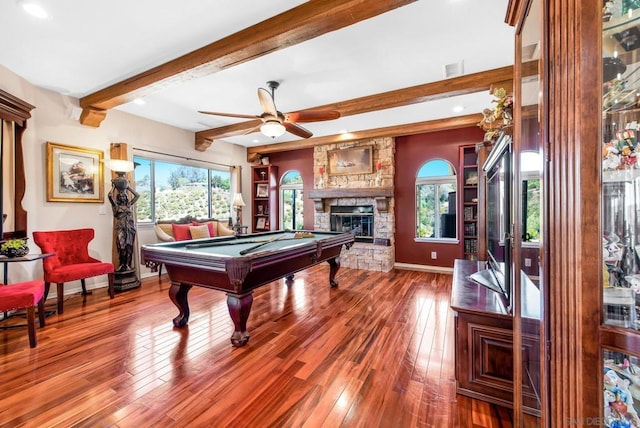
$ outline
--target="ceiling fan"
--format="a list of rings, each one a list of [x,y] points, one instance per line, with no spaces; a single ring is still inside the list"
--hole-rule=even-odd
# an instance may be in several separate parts
[[[255,122],[247,122],[246,134],[260,130],[264,135],[274,138],[279,137],[287,131],[302,138],[309,138],[314,134],[297,123],[300,123],[333,120],[340,117],[340,112],[329,110],[308,110],[296,112],[283,113],[277,110],[275,103],[275,90],[279,87],[280,83],[276,81],[268,81],[267,84],[271,91],[264,88],[258,88],[257,92],[260,104],[264,112],[259,115],[251,115],[204,111],[199,111],[199,113],[228,117],[252,119],[259,119],[263,122],[257,126]]]

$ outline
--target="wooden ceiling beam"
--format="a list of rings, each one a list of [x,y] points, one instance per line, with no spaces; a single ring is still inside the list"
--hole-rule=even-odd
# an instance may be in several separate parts
[[[271,153],[315,147],[315,146],[384,137],[394,137],[419,134],[422,133],[464,128],[477,125],[483,117],[480,113],[461,116],[386,127],[372,129],[320,137],[314,137],[307,139],[276,144],[270,144],[252,147],[247,148],[247,162],[253,162],[261,156]],[[481,129],[478,134],[482,134]]]
[[[492,85],[498,82],[510,82],[513,78],[513,66],[507,66],[499,68],[415,86],[354,99],[310,108],[300,111],[317,110],[337,110],[341,112],[341,117],[404,106],[484,91],[489,91]],[[196,149],[203,151],[215,140],[239,134],[228,134],[231,129],[248,129],[248,124],[239,123],[232,125],[196,132]],[[527,76],[537,73],[537,61],[533,61],[525,65],[523,73]],[[274,145],[260,146],[269,147]],[[297,144],[304,143],[296,141]]]
[[[342,116],[346,116],[399,107],[457,96],[490,90],[491,83],[513,79],[513,66],[507,66],[500,68],[471,74],[386,92],[341,102],[315,107],[309,110],[339,110]]]
[[[417,0],[378,0],[373,2],[369,0],[310,0],[296,7],[180,57],[81,98],[80,105],[83,109],[107,110],[153,93],[163,88],[208,75],[216,72],[340,29],[411,3]],[[85,124],[91,126],[99,126],[94,120]]]
[[[509,80],[513,78],[513,66],[509,66],[429,83],[340,102],[310,108],[300,111],[321,110],[336,110],[340,112],[342,117],[415,104],[483,91],[488,91],[493,82]],[[196,141],[220,139],[231,136],[226,134],[230,126],[225,126],[196,132]],[[248,125],[238,125],[239,129],[247,129]]]
[[[217,128],[216,129],[217,134],[215,139],[220,139],[250,133],[246,129],[257,128],[263,123],[259,118],[251,121],[238,123]],[[214,139],[212,138],[208,138],[200,132],[195,133],[196,143],[195,148],[199,151],[205,151],[212,143]]]

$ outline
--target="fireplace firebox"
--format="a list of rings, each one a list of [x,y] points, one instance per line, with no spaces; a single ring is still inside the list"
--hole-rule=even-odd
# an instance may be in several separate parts
[[[346,232],[351,232],[355,233],[355,242],[373,242],[374,228],[374,209],[373,205],[355,205],[351,206],[330,206],[330,225],[331,231]]]

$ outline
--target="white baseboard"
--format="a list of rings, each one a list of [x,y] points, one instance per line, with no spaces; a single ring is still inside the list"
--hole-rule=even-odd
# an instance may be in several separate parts
[[[394,265],[394,269],[407,270],[413,270],[418,271],[438,273],[447,274],[453,274],[453,268],[437,266],[422,265],[416,264],[404,263],[400,263],[396,262]]]
[[[78,281],[73,281],[73,286],[66,282],[63,288],[65,295],[69,295],[83,292],[82,291],[81,283],[78,279]],[[90,284],[86,284],[86,289],[89,291],[105,288],[105,293],[108,293],[108,282],[107,281],[103,282]],[[50,291],[47,297],[47,300],[57,298],[57,288],[56,283],[51,283],[50,287]]]

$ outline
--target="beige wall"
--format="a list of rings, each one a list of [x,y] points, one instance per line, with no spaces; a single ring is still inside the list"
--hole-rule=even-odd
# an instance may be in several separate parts
[[[243,183],[250,183],[250,169],[246,161],[246,149],[240,146],[216,141],[205,153],[194,150],[194,133],[115,110],[110,111],[98,129],[81,125],[79,121],[71,118],[71,109],[78,106],[77,99],[36,87],[0,65],[0,88],[35,106],[23,139],[27,185],[26,195],[23,205],[28,213],[28,230],[31,239],[33,231],[93,227],[97,235],[89,249],[92,256],[105,260],[111,260],[112,242],[112,224],[113,220],[106,196],[104,204],[90,203],[46,202],[46,141],[101,150],[105,152],[105,159],[109,158],[109,144],[115,142],[126,142],[130,149],[139,148],[226,164],[243,166]],[[40,262],[27,263],[11,263],[8,279],[12,282],[42,277],[42,267]],[[138,235],[140,243],[157,242],[152,228],[140,227]],[[87,287],[92,288],[106,286],[106,277],[87,280]],[[104,178],[105,196],[110,188],[110,173],[106,169]],[[67,286],[65,292],[69,294],[80,289],[80,283]],[[31,252],[39,252],[38,247],[30,240]],[[249,187],[245,186],[247,193],[244,198],[249,201]],[[145,275],[149,272],[143,267],[141,274]]]

